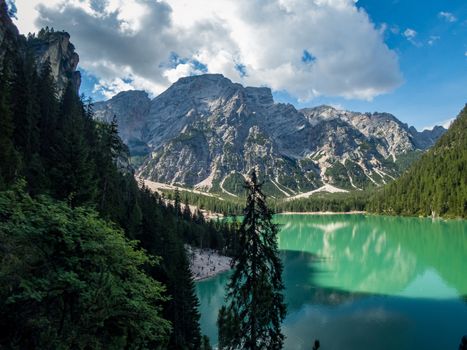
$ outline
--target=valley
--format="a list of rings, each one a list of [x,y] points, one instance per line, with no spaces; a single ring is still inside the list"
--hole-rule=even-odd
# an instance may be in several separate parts
[[[467,107],[465,103],[465,49],[458,41],[467,35],[465,3],[436,1],[416,6],[397,1],[215,1],[104,1],[0,0],[0,337],[0,349],[128,349],[221,350],[296,349],[467,350],[467,281],[465,277],[467,250]],[[410,16],[410,27],[400,17]]]

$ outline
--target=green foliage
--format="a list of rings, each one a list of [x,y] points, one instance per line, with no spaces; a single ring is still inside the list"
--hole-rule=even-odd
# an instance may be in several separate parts
[[[212,345],[211,347],[210,341],[208,337],[204,335],[202,338],[201,350],[212,350]]]
[[[186,199],[189,204],[215,213],[219,213],[229,215],[234,215],[232,214],[241,215],[243,212],[243,206],[244,198],[238,197],[233,197],[225,194],[222,196],[217,196],[214,194],[205,194],[197,193],[180,188],[179,190],[183,192],[182,196]],[[171,201],[174,197],[174,191],[170,190],[162,190],[165,196]]]
[[[177,216],[181,216],[182,212],[181,207],[181,202],[180,191],[176,187],[174,194],[174,209]]]
[[[341,212],[356,211],[365,211],[367,206],[368,201],[372,193],[371,190],[359,191],[355,190],[347,193],[317,193],[307,198],[288,200],[285,198],[273,199],[269,198],[268,202],[271,209],[274,213],[289,212],[306,212],[310,211],[314,212],[325,211]],[[216,197],[185,191],[183,191],[185,199],[188,203],[213,212],[225,214],[227,216],[243,215],[243,207],[241,202],[245,198],[237,198],[230,196]],[[173,198],[173,191],[164,190],[170,200]]]
[[[432,148],[410,167],[400,178],[381,189],[372,197],[368,208],[373,212],[397,215],[412,215],[454,217],[467,217],[467,105],[461,112],[449,129]]]
[[[372,186],[373,183],[371,181],[366,175],[361,167],[356,163],[352,161],[348,160],[346,160],[345,165],[346,170],[347,168],[347,172],[348,176],[352,178],[353,185],[360,189],[364,189]],[[349,188],[352,188],[351,184]],[[348,182],[350,183],[350,179]]]
[[[235,172],[230,174],[225,178],[225,179],[223,183],[223,188],[227,191],[233,194],[245,193],[244,192],[244,179],[242,174]]]
[[[71,84],[69,84],[64,94],[61,105],[60,114],[61,120],[57,127],[56,139],[52,149],[50,160],[52,165],[51,176],[51,180],[55,185],[53,189],[55,194],[59,198],[66,198],[72,206],[92,203],[95,198],[97,190],[97,185],[95,181],[95,174],[96,166],[93,162],[91,151],[90,135],[94,136],[94,125],[88,122],[87,117],[84,113],[82,102],[75,93]]]
[[[226,300],[226,305],[220,309],[218,318],[219,334],[219,349],[282,349],[284,337],[281,332],[281,323],[286,314],[286,307],[284,303],[282,291],[284,287],[282,280],[282,263],[278,254],[277,239],[278,228],[272,221],[272,215],[266,205],[265,197],[257,180],[255,171],[253,171],[249,182],[247,182],[248,194],[244,218],[239,231],[239,248],[233,260],[235,268],[227,287]]]
[[[22,192],[0,192],[0,245],[2,249],[2,264],[0,268],[0,321],[3,335],[0,339],[0,347],[11,348],[53,348],[57,349],[74,348],[112,349],[129,347],[136,348],[159,347],[166,343],[170,330],[170,324],[161,317],[162,309],[161,305],[166,299],[162,285],[147,275],[142,268],[146,265],[154,265],[155,260],[147,256],[145,252],[136,247],[136,242],[128,241],[121,230],[99,218],[97,212],[84,208],[72,208],[63,203],[54,201],[46,197],[34,199]]]
[[[19,155],[14,146],[13,138],[14,132],[13,111],[12,113],[10,101],[12,92],[13,70],[13,66],[12,55],[7,50],[4,57],[3,67],[0,73],[0,158],[0,189],[12,183],[19,167]],[[0,50],[4,51],[6,48],[0,46]]]
[[[139,236],[142,245],[153,255],[161,256],[162,260],[160,265],[149,270],[150,274],[166,285],[171,296],[171,300],[164,305],[164,316],[172,322],[173,326],[168,348],[172,349],[199,349],[201,340],[199,325],[198,301],[195,294],[193,282],[183,244],[185,234],[192,233],[191,229],[201,231],[210,228],[203,222],[188,222],[176,215],[173,207],[161,205],[162,199],[145,188],[140,195],[140,200],[142,211],[141,232]]]
[[[348,172],[345,166],[343,165],[339,162],[335,162],[332,167],[328,168],[326,171],[325,175],[332,178],[332,183],[337,186],[343,188],[351,188],[351,185],[348,176]]]
[[[399,154],[396,161],[395,160],[395,164],[397,168],[400,173],[404,172],[407,168],[417,160],[421,158],[423,151],[417,150],[413,151],[410,151],[406,153]]]
[[[366,206],[370,195],[370,191],[353,191],[346,193],[317,193],[307,198],[298,199],[287,201],[288,200],[272,201],[271,206],[275,212],[323,212],[327,211],[336,212],[362,211],[366,210]]]
[[[23,214],[25,221],[20,223],[25,230],[4,226],[15,233],[7,235],[1,230],[8,252],[0,242],[0,260],[13,264],[2,286],[4,293],[21,288],[29,283],[40,284],[45,278],[58,279],[62,277],[53,275],[70,268],[77,284],[70,287],[64,282],[55,282],[51,295],[57,296],[57,305],[48,299],[43,304],[29,308],[32,302],[25,300],[0,308],[0,317],[13,335],[21,334],[30,338],[31,345],[16,344],[18,348],[100,348],[102,343],[107,348],[156,348],[166,340],[168,349],[198,349],[202,345],[199,324],[198,303],[184,247],[185,243],[201,246],[224,248],[226,229],[221,225],[206,222],[200,213],[192,216],[175,209],[149,190],[139,188],[127,163],[128,150],[118,136],[116,118],[109,124],[94,122],[92,103],[84,103],[70,86],[58,97],[50,65],[46,62],[39,71],[30,54],[19,54],[28,51],[28,46],[35,45],[55,34],[50,30],[44,30],[39,36],[11,42],[22,42],[15,50],[0,47],[5,54],[0,66],[0,128],[0,190],[10,189],[17,179],[25,179],[25,191],[32,197],[11,208]],[[153,256],[161,256],[161,263],[154,265],[144,259],[138,248],[143,248]],[[155,309],[160,317],[156,320],[144,302],[153,300],[149,293],[159,300]],[[44,233],[44,242],[26,241],[25,235],[36,231]],[[25,264],[31,262],[46,270],[36,278]],[[1,224],[10,225],[10,217],[5,204],[0,211]],[[94,299],[106,294],[93,305],[88,301],[92,298],[79,287],[89,283],[89,294],[95,292]],[[96,254],[89,250],[84,251],[80,244],[90,241],[94,234],[97,241],[93,243]],[[92,320],[76,319],[79,312],[96,312]],[[119,226],[129,240],[137,239],[139,244],[113,239],[122,234]],[[31,319],[32,324],[22,329],[21,317]],[[159,298],[162,284],[166,286],[168,298]],[[63,315],[67,317],[57,331],[55,322]],[[132,258],[133,270],[128,272],[125,260]],[[12,272],[23,274],[20,287]],[[130,292],[123,294],[125,282],[132,283]],[[102,264],[96,272],[97,265],[85,259],[97,260]],[[132,304],[133,310],[121,309],[126,303]],[[39,249],[49,243],[47,255]],[[70,265],[63,255],[69,256],[76,266]],[[144,279],[158,286],[158,291],[146,283]],[[109,241],[103,241],[103,233],[109,234]],[[172,327],[169,335],[166,321],[170,321]],[[40,289],[41,298],[50,297]],[[125,250],[132,249],[135,253],[125,254]],[[27,203],[37,207],[37,214]],[[40,347],[48,340],[55,342]],[[105,280],[97,280],[100,272]],[[76,323],[76,329],[71,329],[72,321]],[[141,279],[132,282],[133,275]],[[50,222],[49,232],[44,226]],[[89,276],[81,276],[88,269]],[[41,221],[33,218],[40,214]],[[113,302],[123,302],[122,307]],[[75,294],[68,295],[68,289]]]

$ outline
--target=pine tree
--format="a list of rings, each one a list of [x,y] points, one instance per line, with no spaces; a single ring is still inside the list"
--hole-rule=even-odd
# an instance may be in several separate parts
[[[210,343],[209,337],[205,335],[203,335],[201,345],[201,350],[212,350],[212,347]]]
[[[47,60],[43,65],[41,71],[38,86],[37,97],[40,109],[40,118],[39,122],[40,134],[40,141],[41,157],[47,157],[51,151],[51,145],[55,139],[56,135],[55,134],[58,120],[59,104],[57,96],[55,81],[51,73],[51,69],[50,62]]]
[[[272,223],[272,215],[266,204],[265,196],[262,192],[254,169],[246,186],[248,194],[244,217],[239,234],[239,250],[233,261],[235,268],[227,287],[226,300],[226,305],[220,309],[218,318],[219,334],[219,345],[221,349],[282,349],[284,337],[281,332],[281,323],[287,313],[282,292],[284,286],[282,280],[282,263],[279,256],[276,237],[278,232],[277,226]]]
[[[119,205],[118,201],[124,201],[124,198],[119,198],[120,191],[119,186],[120,174],[116,166],[117,161],[124,147],[121,140],[118,135],[118,126],[115,115],[110,124],[99,122],[96,129],[96,135],[94,136],[92,130],[89,131],[90,142],[95,142],[96,144],[92,153],[97,165],[96,170],[99,179],[98,186],[98,196],[99,210],[107,216],[111,216]],[[93,111],[92,102],[88,102],[85,109],[86,120],[93,121]],[[129,208],[137,213],[136,203]],[[119,214],[120,218],[124,214],[120,212]]]
[[[176,215],[179,217],[182,215],[181,205],[181,201],[180,192],[178,188],[175,189],[174,198],[174,207]]]
[[[28,52],[24,60],[20,60],[15,64],[16,68],[16,75],[15,82],[13,86],[13,108],[15,116],[15,143],[22,154],[26,164],[34,153],[38,151],[40,139],[39,128],[40,110],[36,94],[38,79],[35,62],[30,52]]]
[[[185,196],[183,212],[182,214],[184,219],[188,221],[191,221],[192,219],[192,214],[189,205],[187,196]]]
[[[56,197],[68,200],[71,206],[79,205],[91,202],[95,197],[96,193],[95,170],[94,164],[90,155],[90,145],[86,137],[86,122],[83,116],[84,113],[82,104],[70,83],[65,92],[62,100],[60,113],[62,118],[57,135],[56,143],[53,145],[52,158],[54,166],[52,170],[52,177],[55,184],[55,195]]]
[[[19,168],[19,154],[15,149],[13,140],[14,130],[13,116],[10,103],[12,77],[13,73],[11,67],[11,55],[7,52],[4,57],[3,68],[0,73],[0,155],[0,189],[7,185],[12,183]]]
[[[174,233],[167,238],[169,239],[167,250],[172,258],[173,262],[169,269],[169,280],[167,283],[168,288],[171,292],[172,299],[168,302],[167,317],[173,324],[173,332],[169,344],[169,349],[190,349],[195,350],[200,348],[201,344],[201,336],[199,322],[200,315],[198,310],[199,302],[195,292],[195,287],[189,266],[189,262],[182,244],[174,238]]]

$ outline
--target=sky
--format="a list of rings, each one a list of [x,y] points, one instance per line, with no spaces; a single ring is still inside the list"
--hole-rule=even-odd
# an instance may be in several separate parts
[[[80,58],[79,70],[82,74],[81,92],[95,100],[107,99],[119,92],[132,89],[147,90],[152,97],[160,94],[180,77],[208,73],[220,73],[232,80],[247,86],[266,86],[272,89],[275,101],[293,104],[298,108],[327,104],[337,108],[363,112],[388,112],[418,129],[449,124],[467,102],[467,1],[461,0],[163,0],[9,0],[17,9],[15,22],[21,33],[36,32],[44,25],[69,32]]]

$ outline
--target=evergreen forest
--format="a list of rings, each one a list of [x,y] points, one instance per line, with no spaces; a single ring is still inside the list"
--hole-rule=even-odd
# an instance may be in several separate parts
[[[38,68],[30,49],[36,37],[21,37],[3,41],[0,71],[0,222],[0,249],[1,253],[0,282],[1,348],[147,348],[198,349],[206,342],[200,333],[198,303],[184,245],[188,244],[216,249],[223,249],[230,226],[223,223],[206,222],[200,214],[181,209],[179,201],[172,205],[164,201],[160,196],[137,184],[128,161],[128,150],[118,136],[116,121],[108,124],[93,120],[93,103],[79,96],[71,83],[61,94],[57,89],[49,63]]]

